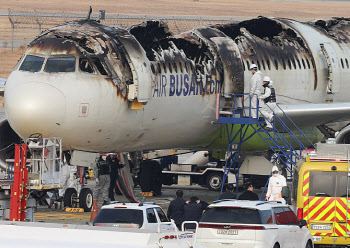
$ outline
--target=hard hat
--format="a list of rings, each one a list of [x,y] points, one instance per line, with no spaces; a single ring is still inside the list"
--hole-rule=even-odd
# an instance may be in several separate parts
[[[252,64],[251,63],[250,68],[249,70],[256,69],[257,69],[257,65],[256,64]]]
[[[273,166],[272,168],[272,172],[277,171],[278,172],[279,171],[277,167],[278,166]]]
[[[270,82],[271,80],[269,76],[264,76],[263,81]]]

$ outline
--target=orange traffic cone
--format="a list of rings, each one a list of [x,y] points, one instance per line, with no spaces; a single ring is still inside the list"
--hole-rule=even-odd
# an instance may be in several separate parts
[[[98,213],[98,211],[97,200],[94,200],[93,202],[93,206],[91,212],[90,222],[92,222],[95,218]]]

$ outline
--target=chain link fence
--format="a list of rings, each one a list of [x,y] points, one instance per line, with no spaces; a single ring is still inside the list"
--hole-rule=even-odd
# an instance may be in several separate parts
[[[13,48],[28,44],[32,40],[43,31],[49,28],[74,20],[87,18],[87,14],[71,13],[58,12],[54,13],[48,12],[34,12],[14,11],[9,9],[8,12],[1,11],[0,16],[4,17],[7,15],[11,25],[11,31],[4,34],[0,33],[0,37],[4,37],[4,40],[1,40],[0,46],[4,47],[5,46]],[[149,15],[135,15],[113,14],[106,14],[103,10],[98,14],[91,14],[91,19],[100,20],[101,23],[107,25],[116,25],[125,28],[150,20],[162,20],[168,23],[169,28],[172,33],[177,34],[191,29],[195,27],[203,26],[211,24],[223,24],[239,20],[227,17],[211,17],[189,16],[171,16]]]

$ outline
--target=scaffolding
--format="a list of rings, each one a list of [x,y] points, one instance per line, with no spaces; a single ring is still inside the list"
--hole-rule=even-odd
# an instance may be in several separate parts
[[[216,120],[213,124],[225,124],[228,140],[228,146],[221,192],[227,184],[226,181],[229,173],[232,172],[236,175],[236,183],[232,183],[236,186],[236,193],[238,193],[238,185],[239,171],[241,163],[241,155],[242,145],[248,140],[255,135],[259,135],[263,142],[265,142],[269,148],[275,155],[275,159],[283,163],[283,170],[287,170],[292,174],[293,168],[297,162],[301,157],[301,151],[309,147],[315,148],[313,144],[297,126],[284,112],[276,103],[276,109],[280,115],[276,115],[274,110],[267,105],[263,106],[273,113],[274,118],[271,122],[264,115],[259,105],[259,101],[257,101],[257,105],[253,106],[252,102],[253,98],[258,98],[258,95],[242,94],[218,94],[217,99]],[[265,129],[267,122],[273,126],[272,130]],[[238,131],[234,132],[234,128],[238,125]],[[264,189],[265,190],[267,182]]]

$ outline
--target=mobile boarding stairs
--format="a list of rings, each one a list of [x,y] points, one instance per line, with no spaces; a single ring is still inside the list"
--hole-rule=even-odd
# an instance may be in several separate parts
[[[241,152],[243,143],[252,137],[257,134],[273,153],[274,162],[279,162],[283,163],[283,171],[287,170],[292,174],[293,168],[299,159],[301,159],[301,151],[307,148],[314,148],[313,144],[277,104],[274,109],[278,111],[278,116],[275,111],[266,104],[262,103],[258,100],[257,106],[252,106],[252,98],[258,96],[247,94],[217,94],[217,100],[216,121],[212,124],[224,124],[227,132],[228,144],[227,154],[221,191],[223,191],[228,174],[232,171],[236,176],[236,180],[235,187],[237,185],[239,174],[239,170],[241,163]],[[272,112],[274,117],[270,123],[273,127],[272,130],[265,130],[266,122],[265,117],[262,112],[261,105]],[[257,117],[253,118],[254,111]],[[238,193],[238,187],[236,189]]]

